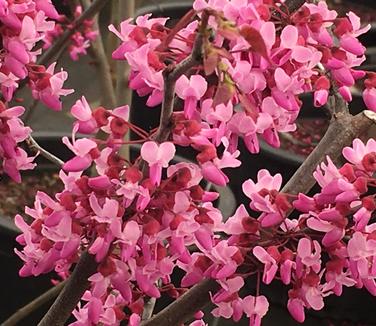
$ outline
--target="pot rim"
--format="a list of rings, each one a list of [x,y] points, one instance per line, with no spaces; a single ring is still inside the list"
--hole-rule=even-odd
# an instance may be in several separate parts
[[[193,2],[194,1],[190,1],[185,0],[177,2],[177,1],[165,3],[148,5],[138,8],[135,13],[135,17],[136,17],[147,14],[163,13],[163,11],[165,11],[177,9],[187,9],[192,8]]]

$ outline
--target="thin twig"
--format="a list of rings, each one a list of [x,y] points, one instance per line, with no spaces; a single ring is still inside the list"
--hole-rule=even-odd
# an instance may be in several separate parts
[[[129,68],[129,64],[122,60],[118,60],[116,64],[116,101],[118,106],[126,104],[131,105],[132,89],[127,88],[128,82]],[[135,0],[128,0],[126,1],[119,1],[118,8],[118,21],[120,22],[124,20],[134,16],[135,12]]]
[[[288,10],[288,11],[290,14],[295,12],[296,11],[301,7],[302,7],[306,0],[287,0],[285,3],[285,5]]]
[[[60,159],[40,146],[32,136],[29,136],[26,140],[26,142],[31,150],[37,153],[38,153],[54,164],[60,168],[63,166],[64,162]]]
[[[4,326],[16,326],[19,322],[27,317],[32,313],[53,299],[57,297],[62,290],[66,283],[66,281],[62,281],[57,285],[48,290],[38,297],[29,303],[18,310],[11,316],[5,321],[0,325]]]

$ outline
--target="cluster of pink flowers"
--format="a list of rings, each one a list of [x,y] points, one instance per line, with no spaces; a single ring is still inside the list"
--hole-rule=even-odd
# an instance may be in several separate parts
[[[14,94],[21,82],[28,78],[28,84],[31,89],[33,97],[41,101],[49,107],[55,110],[61,110],[62,105],[59,97],[71,94],[73,90],[63,89],[63,84],[67,77],[67,73],[62,70],[56,73],[54,71],[55,64],[50,65],[47,69],[43,66],[34,64],[42,50],[37,49],[37,44],[45,38],[46,34],[54,29],[54,20],[60,18],[50,0],[26,1],[11,1],[1,0],[0,5],[0,13],[2,50],[0,56],[0,84],[2,99],[0,113],[1,117],[0,150],[0,157],[2,164],[2,172],[6,173],[17,182],[21,181],[19,170],[33,169],[33,160],[18,144],[25,140],[31,133],[31,129],[24,126],[20,118],[26,109],[20,106],[9,108],[8,103],[14,99]]]
[[[21,178],[20,171],[34,168],[35,164],[32,162],[34,158],[28,156],[24,149],[18,146],[22,142],[30,135],[31,130],[29,127],[25,127],[22,121],[19,117],[23,114],[25,109],[23,107],[19,106],[8,108],[4,103],[0,101],[0,160],[2,167],[1,172],[4,172],[17,182],[21,182]]]
[[[251,325],[258,325],[268,309],[268,301],[264,295],[240,297],[239,293],[249,275],[262,274],[262,281],[268,285],[276,278],[286,285],[291,285],[287,307],[292,316],[299,322],[303,322],[305,318],[304,309],[321,310],[324,306],[324,298],[332,294],[340,296],[344,287],[366,288],[372,295],[376,295],[376,272],[375,268],[376,254],[376,224],[372,219],[376,206],[375,196],[371,190],[376,187],[376,141],[372,139],[365,144],[356,138],[352,147],[344,148],[343,153],[348,162],[339,169],[327,158],[328,163],[318,167],[314,176],[322,190],[312,197],[302,194],[291,196],[278,192],[282,181],[280,175],[271,176],[266,170],[259,171],[257,183],[249,180],[243,184],[244,193],[251,199],[250,208],[262,214],[257,218],[252,218],[243,205],[225,222],[223,231],[229,236],[226,246],[239,249],[244,260],[241,271],[228,260],[226,272],[209,275],[220,283],[222,289],[214,295],[212,301],[217,305],[212,314],[238,321],[244,313],[251,319]],[[205,261],[205,270],[200,274],[206,276],[220,258],[203,249],[196,259]],[[285,212],[293,208],[300,212],[298,219],[287,219]],[[190,273],[197,273],[197,267],[190,270],[186,277],[192,277]]]
[[[352,13],[341,19],[322,2],[305,5],[293,15],[285,14],[274,1],[250,0],[195,0],[193,7],[197,16],[177,32],[164,27],[167,19],[144,16],[122,22],[119,31],[113,26],[109,27],[123,42],[113,54],[113,58],[128,61],[132,69],[129,86],[143,96],[148,96],[148,106],[161,104],[164,94],[164,69],[179,64],[190,55],[202,15],[209,13],[209,29],[214,35],[203,35],[203,65],[197,65],[188,76],[182,75],[176,82],[177,107],[172,117],[172,136],[167,140],[158,144],[153,136],[129,122],[129,106],[122,106],[109,110],[102,107],[92,109],[84,96],[73,105],[71,113],[75,119],[71,141],[65,136],[62,141],[75,155],[64,164],[59,174],[65,189],[53,197],[38,191],[34,206],[25,209],[32,222],[28,223],[18,214],[15,220],[22,233],[17,239],[24,249],[15,251],[24,262],[20,276],[38,275],[54,271],[64,278],[85,251],[93,255],[98,265],[97,271],[89,278],[90,287],[73,313],[76,319],[72,325],[118,325],[125,320],[131,326],[139,326],[146,299],[166,294],[176,299],[189,288],[205,279],[214,279],[221,289],[211,295],[214,315],[239,321],[242,316],[248,316],[251,325],[258,326],[270,307],[258,284],[255,293],[239,294],[248,278],[255,277],[266,284],[278,279],[290,287],[287,308],[297,321],[304,322],[306,309],[321,310],[324,305],[324,297],[332,294],[341,295],[343,287],[363,287],[376,296],[376,225],[372,219],[376,206],[372,188],[376,187],[376,142],[371,140],[365,144],[358,140],[342,151],[347,163],[338,169],[329,158],[317,168],[314,176],[321,188],[313,197],[281,193],[282,176],[259,170],[257,181],[248,180],[243,183],[243,192],[250,200],[250,211],[243,205],[239,206],[234,215],[225,220],[214,204],[219,194],[203,189],[203,180],[223,186],[230,181],[222,169],[240,166],[238,142],[241,137],[251,153],[259,152],[258,135],[274,146],[279,146],[278,132],[292,131],[301,106],[299,94],[311,92],[316,106],[325,105],[332,83],[347,102],[351,100],[350,87],[366,73],[353,68],[364,60],[364,48],[356,38],[368,29],[361,28],[358,18]],[[8,138],[22,141],[30,131],[17,121],[23,110],[18,107],[7,109],[0,109],[0,152],[10,175],[15,175],[12,159],[18,154],[17,169],[33,164],[22,152],[10,151],[15,145]],[[69,94],[62,87],[66,72],[54,73],[54,64],[47,69],[30,61],[26,65],[34,96],[55,109],[60,109],[59,96]],[[177,145],[190,146],[197,151],[197,163],[173,162]],[[364,99],[369,108],[375,109],[375,74],[367,75]],[[139,157],[133,160],[121,157],[121,147],[133,142],[141,144]],[[185,272],[179,287],[171,282],[171,275],[178,269]],[[204,326],[203,313],[198,311],[191,326]],[[123,141],[130,129],[138,136],[137,140]],[[297,219],[288,218],[294,208],[297,212]],[[89,135],[80,139],[76,133]]]
[[[26,78],[28,74],[27,65],[36,61],[37,56],[41,51],[39,50],[35,51],[34,47],[38,41],[42,39],[47,31],[54,29],[54,23],[46,18],[56,18],[58,15],[55,9],[49,0],[39,1],[7,1],[3,0],[0,4],[0,20],[3,26],[1,32],[3,49],[1,56],[1,83],[3,96],[7,102],[12,98],[13,92],[17,88],[19,80]]]
[[[90,46],[90,42],[94,41],[98,35],[98,31],[93,29],[94,21],[91,19],[86,19],[80,27],[70,38],[70,43],[68,48],[70,56],[72,60],[77,61],[80,55],[87,55],[87,50]],[[61,15],[56,21],[54,29],[47,32],[45,37],[43,40],[44,44],[43,48],[48,49],[54,42],[57,39],[62,35],[67,28],[72,28],[71,23],[69,18]],[[74,19],[77,19],[82,13],[82,7],[78,5],[75,9],[74,14]]]
[[[88,138],[76,139],[74,134],[72,142],[63,137],[63,142],[74,152],[75,157],[66,163],[59,174],[66,188],[53,199],[41,191],[37,194],[34,208],[27,208],[26,213],[34,220],[29,226],[19,214],[16,218],[16,224],[24,233],[16,239],[25,247],[18,254],[24,262],[20,276],[37,275],[54,270],[62,275],[66,275],[83,250],[87,249],[99,263],[98,272],[90,278],[92,286],[83,298],[84,303],[74,314],[77,319],[76,325],[96,324],[115,325],[125,318],[132,320],[139,320],[146,296],[159,298],[163,291],[176,297],[182,292],[171,284],[170,277],[177,263],[192,266],[196,257],[190,253],[190,246],[207,247],[222,223],[222,214],[210,203],[219,197],[217,193],[205,191],[200,185],[202,175],[198,166],[192,163],[169,164],[175,153],[175,146],[170,142],[159,144],[152,141],[145,142],[141,148],[141,157],[149,165],[150,177],[145,179],[139,166],[140,160],[132,164],[123,160],[117,153],[125,133],[134,127],[128,123],[128,106],[117,108],[112,111],[101,108],[92,111],[83,97],[72,107],[72,112],[78,119],[73,130],[94,132],[99,128],[109,136],[101,142]],[[217,263],[217,273],[227,268],[226,264],[238,250],[222,242],[214,247],[218,257],[223,256],[223,261]],[[88,177],[82,173],[95,162],[97,177]],[[121,310],[127,306],[135,315],[127,315]],[[163,168],[167,177],[162,179]],[[235,272],[236,265],[230,271]]]
[[[324,297],[332,294],[341,295],[343,287],[365,287],[371,294],[376,295],[376,274],[373,263],[376,258],[376,224],[370,219],[376,208],[375,195],[369,195],[369,189],[376,187],[376,141],[371,140],[364,144],[358,139],[342,152],[348,162],[339,169],[327,158],[328,163],[318,167],[314,175],[322,190],[312,197],[301,194],[296,196],[280,193],[281,175],[272,176],[265,170],[259,171],[257,183],[247,180],[243,185],[244,192],[251,199],[250,208],[261,213],[256,219],[241,205],[233,216],[224,222],[221,214],[212,204],[219,194],[206,191],[199,185],[203,177],[200,167],[193,163],[170,164],[175,152],[175,146],[169,141],[159,145],[153,141],[146,141],[141,148],[141,158],[149,165],[149,177],[144,179],[138,158],[134,163],[124,162],[117,152],[126,131],[134,126],[127,122],[129,107],[120,107],[110,112],[98,107],[89,117],[87,103],[83,97],[72,109],[75,116],[80,118],[74,128],[74,132],[91,124],[96,132],[99,128],[109,136],[102,143],[89,138],[74,139],[71,144],[67,138],[62,140],[77,155],[65,164],[60,174],[66,188],[54,198],[38,192],[34,208],[27,208],[26,212],[34,221],[29,225],[18,215],[15,222],[24,233],[16,239],[26,247],[16,253],[26,262],[20,272],[21,276],[36,275],[54,270],[62,275],[67,275],[71,266],[85,249],[94,255],[99,264],[98,271],[90,278],[91,286],[82,299],[84,303],[73,313],[77,320],[73,325],[97,324],[118,325],[122,319],[129,320],[129,325],[139,325],[146,297],[160,298],[162,291],[175,298],[190,287],[206,278],[216,279],[222,289],[213,294],[212,301],[218,307],[213,310],[214,315],[239,320],[243,314],[250,318],[251,325],[259,325],[269,306],[266,296],[250,294],[242,298],[238,295],[248,276],[262,274],[262,281],[268,285],[278,276],[285,285],[291,285],[287,307],[297,321],[304,322],[304,308],[318,310],[324,308]],[[179,289],[171,283],[171,275],[176,267],[186,272]],[[98,175],[92,178],[82,174],[94,161]],[[293,208],[301,212],[298,219],[287,219],[287,213]],[[204,325],[203,321],[198,320],[192,325]],[[129,313],[124,312],[125,307],[129,308]]]
[[[353,12],[344,18],[338,18],[335,11],[329,10],[325,2],[306,4],[294,15],[276,16],[277,7],[270,2],[245,0],[234,4],[229,1],[197,1],[192,6],[198,13],[207,8],[216,10],[208,24],[216,31],[211,42],[206,40],[204,46],[204,65],[189,77],[181,76],[176,84],[176,95],[184,101],[182,112],[175,112],[175,128],[173,138],[175,143],[184,146],[191,146],[200,152],[197,158],[208,180],[220,185],[226,184],[228,180],[221,169],[239,166],[237,146],[239,137],[243,139],[249,151],[256,154],[259,150],[258,134],[274,147],[280,146],[278,133],[296,130],[295,122],[301,106],[299,94],[313,92],[315,105],[322,106],[327,102],[330,84],[327,72],[346,101],[351,101],[350,87],[359,79],[365,76],[365,71],[352,69],[364,61],[365,49],[356,38],[368,30],[369,26],[361,29],[359,19]],[[164,26],[167,19],[155,18],[146,15],[137,18],[134,25],[130,20],[122,22],[118,32],[113,26],[109,27],[121,40],[123,44],[113,53],[113,58],[128,61],[132,69],[129,86],[141,96],[149,95],[147,105],[154,106],[161,103],[163,94],[163,79],[162,72],[166,66],[165,62],[178,64],[190,54],[198,24],[197,19],[181,30],[166,44],[165,37],[170,31]],[[371,82],[365,92],[365,101],[370,109],[375,109],[375,88]],[[222,156],[215,150],[222,144],[226,149]],[[207,82],[207,77],[216,80],[210,86]],[[275,21],[284,23],[276,30]]]
[[[0,4],[0,20],[3,25],[1,31],[3,50],[1,55],[0,68],[0,77],[1,89],[4,99],[8,102],[12,99],[14,91],[18,88],[19,82],[25,78],[29,77],[31,81],[30,86],[33,92],[34,97],[43,101],[48,107],[51,103],[53,109],[61,109],[61,104],[59,101],[59,96],[68,94],[60,91],[63,81],[67,78],[66,73],[54,75],[52,66],[46,71],[41,71],[34,66],[38,55],[41,53],[41,50],[35,50],[35,45],[45,37],[46,33],[54,29],[54,22],[47,18],[57,19],[59,16],[50,0],[32,1],[20,1],[16,2],[3,0]]]

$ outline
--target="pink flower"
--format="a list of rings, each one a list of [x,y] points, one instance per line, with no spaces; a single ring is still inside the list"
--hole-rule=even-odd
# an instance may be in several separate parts
[[[258,260],[264,264],[263,281],[266,284],[270,284],[274,278],[277,272],[278,268],[278,266],[275,259],[263,248],[259,246],[255,246],[253,250],[254,255]]]
[[[66,96],[74,92],[72,89],[63,89],[63,85],[68,76],[67,72],[62,70],[54,75],[54,70],[56,65],[56,61],[48,67],[46,71],[45,76],[46,81],[43,83],[31,83],[33,97],[40,100],[49,107],[54,110],[59,111],[62,109],[62,104],[60,100],[60,96]]]
[[[89,152],[96,148],[97,148],[97,144],[92,140],[85,138],[80,139],[76,140],[75,137],[75,133],[77,130],[78,126],[74,128],[72,136],[72,144],[67,137],[63,137],[62,141],[76,156],[64,164],[63,169],[68,172],[75,172],[82,171],[86,169],[90,166],[92,162],[92,158]]]
[[[342,239],[345,234],[345,227],[347,223],[345,219],[339,212],[334,209],[330,209],[326,212],[324,211],[318,215],[311,213],[314,217],[308,218],[307,222],[307,226],[312,229],[317,231],[324,232],[325,234],[322,240],[322,244],[327,247],[331,246]]]
[[[304,305],[302,300],[298,298],[290,298],[288,301],[287,308],[291,315],[297,322],[302,323],[304,322],[305,318]]]
[[[376,88],[372,88],[374,87],[370,88],[366,88],[363,93],[363,99],[367,108],[371,110],[376,112]]]
[[[176,93],[180,98],[184,100],[184,113],[187,118],[191,119],[196,111],[197,103],[204,95],[207,89],[207,83],[204,77],[200,75],[192,75],[189,80],[184,74],[177,80],[176,85]]]
[[[376,240],[372,239],[367,239],[366,235],[360,232],[355,232],[349,241],[347,249],[350,261],[351,270],[353,275],[355,279],[361,279],[368,290],[368,291],[374,295],[376,294],[376,285],[375,281],[376,275]]]
[[[351,163],[357,167],[370,173],[373,173],[372,169],[368,170],[367,160],[366,162],[364,159],[368,154],[371,155],[376,152],[376,142],[374,138],[370,138],[365,145],[360,139],[355,139],[353,142],[352,147],[345,147],[342,152],[343,156]]]
[[[276,87],[272,89],[272,96],[276,103],[285,109],[289,111],[298,111],[300,107],[295,97],[295,95],[302,92],[303,81],[296,76],[289,76],[284,69],[278,67],[275,71],[274,76]]]
[[[295,60],[300,63],[305,63],[311,60],[313,56],[313,51],[309,47],[300,45],[298,44],[299,36],[298,29],[294,26],[288,25],[281,31],[281,48],[291,49],[291,58]]]
[[[201,171],[204,178],[208,181],[212,182],[217,185],[222,186],[226,185],[229,180],[225,173],[221,169],[231,167],[236,167],[240,166],[241,162],[237,158],[241,153],[237,150],[233,153],[228,152],[229,143],[228,139],[224,136],[221,140],[225,148],[223,154],[221,158],[215,157],[212,161],[208,161],[202,164],[201,165]]]
[[[214,246],[211,251],[206,254],[214,263],[215,267],[210,275],[216,279],[220,279],[225,278],[232,276],[235,272],[239,263],[236,258],[239,253],[239,249],[235,246],[228,245],[227,241],[223,240]]]
[[[16,82],[20,79],[17,77],[12,73],[11,72],[7,75],[1,72],[0,73],[0,78],[1,90],[5,100],[8,102],[12,99],[15,89],[18,88],[18,83]]]
[[[255,183],[249,179],[243,183],[243,191],[247,197],[251,199],[250,206],[253,209],[263,213],[259,218],[262,226],[267,227],[278,224],[284,219],[283,212],[288,210],[289,206],[284,197],[278,194],[278,190],[280,189],[282,182],[282,176],[278,174],[272,177],[267,170],[263,169],[258,172],[257,179],[259,180]],[[278,200],[274,200],[278,198]]]
[[[117,217],[118,214],[119,204],[116,200],[106,198],[102,208],[101,205],[100,207],[97,197],[92,193],[89,198],[90,206],[92,209],[95,215],[93,217],[97,222],[102,223],[107,223],[111,224]]]
[[[304,266],[311,269],[316,273],[320,271],[321,267],[321,247],[318,241],[314,240],[312,241],[306,238],[303,238],[299,240],[297,251],[297,271],[298,275],[301,274],[301,268]]]
[[[129,322],[129,326],[139,326],[141,322],[141,317],[138,315],[134,313],[130,316]]]
[[[72,106],[71,110],[71,114],[78,120],[77,123],[79,127],[78,128],[78,132],[89,134],[95,132],[97,129],[97,124],[95,119],[92,115],[92,111],[85,97],[83,95],[81,99],[82,100],[77,100],[75,104]]]
[[[149,173],[151,181],[156,185],[159,185],[161,178],[162,168],[167,168],[169,163],[173,158],[175,154],[175,147],[173,143],[169,142],[165,142],[159,145],[153,141],[148,141],[143,144],[141,150],[141,156],[149,165],[150,169]]]
[[[249,319],[250,317],[250,326],[260,326],[262,317],[266,315],[266,314],[269,309],[269,305],[268,301],[266,297],[261,295],[256,297],[250,295],[243,298],[242,303],[244,313],[246,314]]]
[[[227,126],[231,133],[229,137],[229,151],[233,152],[236,147],[237,149],[238,143],[238,138],[242,137],[247,148],[251,153],[258,153],[259,149],[259,145],[258,140],[256,135],[257,127],[255,121],[249,116],[244,112],[236,112],[232,117]]]

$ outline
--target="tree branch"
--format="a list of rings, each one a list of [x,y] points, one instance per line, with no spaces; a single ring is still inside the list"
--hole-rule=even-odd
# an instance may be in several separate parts
[[[365,133],[370,127],[376,123],[376,113],[369,111],[363,111],[357,115],[353,116],[345,112],[334,114],[329,128],[320,142],[313,151],[295,173],[281,191],[290,194],[306,193],[312,188],[315,183],[315,180],[312,175],[318,165],[324,160],[328,154],[335,163],[340,160],[342,149],[347,146],[351,145],[353,139]]]
[[[212,279],[207,279],[193,287],[183,295],[152,318],[143,322],[140,326],[177,326],[187,321],[199,310],[206,306],[210,300],[209,293],[217,291],[220,288],[218,283]]]
[[[156,302],[156,298],[152,297],[153,298],[149,298],[144,305],[143,311],[142,314],[142,320],[147,320],[151,318],[152,317]]]
[[[117,104],[119,106],[123,105],[127,105],[131,106],[132,102],[132,89],[128,88],[130,70],[131,72],[130,66],[127,62],[122,60],[118,60],[115,65],[116,69],[116,87],[115,91]],[[128,0],[126,1],[120,1],[117,5],[118,12],[117,13],[117,23],[120,24],[120,22],[131,17],[135,16],[135,0]],[[122,145],[119,151],[119,155],[123,158],[129,161],[130,159],[130,148],[126,145]],[[130,141],[130,136],[128,132],[124,138],[124,142]],[[119,45],[122,42],[118,42]]]
[[[131,105],[131,101],[132,91],[131,89],[127,88],[128,82],[128,76],[130,71],[128,63],[119,59],[116,63],[116,98],[118,106],[126,104]],[[124,20],[134,16],[135,12],[135,0],[128,0],[126,1],[119,1],[118,8],[118,16],[119,23]]]
[[[288,13],[293,13],[302,7],[306,1],[307,0],[287,0],[285,3],[286,8],[288,9]]]
[[[96,272],[97,264],[93,256],[86,251],[82,253],[82,254],[76,266],[62,291],[41,321],[39,322],[38,326],[63,326],[70,316],[79,301],[91,283],[87,279]]]
[[[54,164],[58,167],[60,168],[63,166],[64,162],[60,159],[40,146],[32,136],[29,136],[26,140],[26,142],[31,150],[41,154],[41,155]]]
[[[21,308],[0,325],[5,326],[17,326],[20,321],[24,319],[28,316],[33,312],[42,306],[46,303],[58,296],[58,295],[62,290],[66,283],[66,281],[64,281],[48,290],[44,293],[26,305]]]

